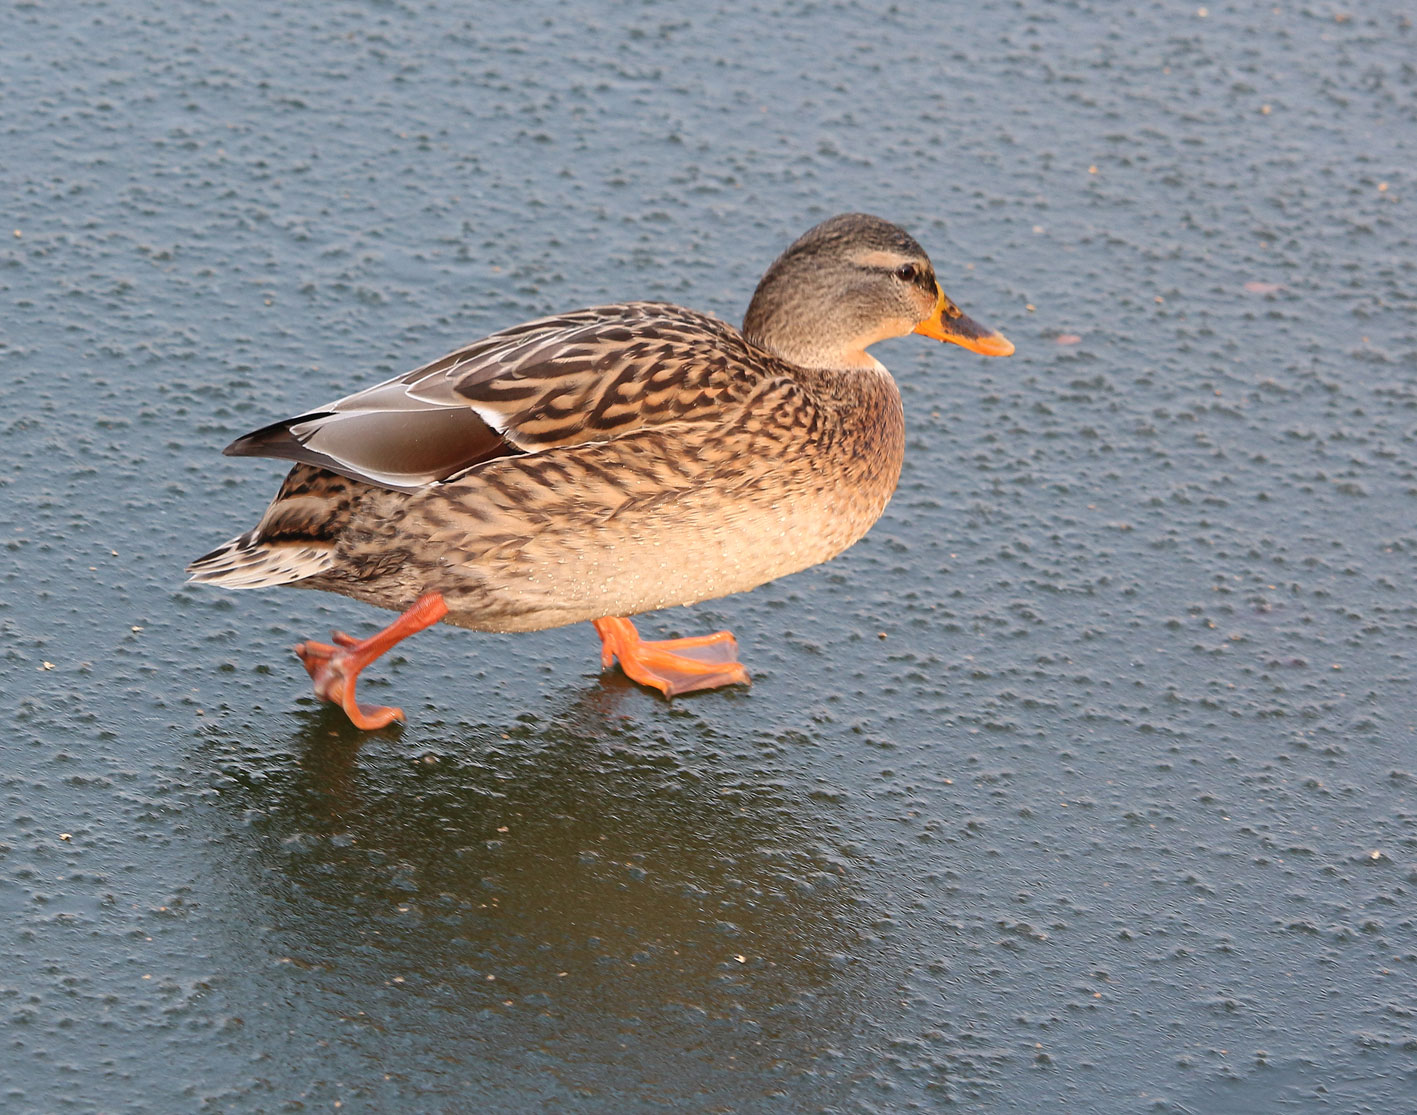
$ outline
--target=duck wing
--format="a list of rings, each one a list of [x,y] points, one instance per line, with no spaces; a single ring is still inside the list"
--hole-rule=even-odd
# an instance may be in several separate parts
[[[506,456],[611,440],[642,427],[702,417],[735,398],[744,398],[744,388],[786,371],[773,356],[748,344],[736,330],[717,319],[665,303],[638,302],[597,307],[533,321],[491,335],[410,372],[322,407],[248,433],[224,449],[227,455],[283,458],[315,465],[349,478],[394,490],[413,491],[454,478],[487,461]]]

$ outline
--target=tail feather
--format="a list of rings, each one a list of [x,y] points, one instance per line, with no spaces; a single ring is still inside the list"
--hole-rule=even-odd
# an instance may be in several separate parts
[[[333,560],[333,548],[330,543],[311,540],[289,541],[261,541],[258,528],[230,540],[187,566],[190,582],[212,584],[232,589],[260,588],[296,582],[329,570]]]
[[[191,582],[214,584],[233,589],[258,588],[292,583],[323,573],[334,565],[335,546],[349,519],[353,501],[367,486],[309,464],[295,464],[257,526],[188,565]]]

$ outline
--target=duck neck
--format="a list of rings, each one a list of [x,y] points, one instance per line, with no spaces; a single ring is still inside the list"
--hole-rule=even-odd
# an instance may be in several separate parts
[[[804,308],[782,303],[780,295],[764,298],[760,287],[746,313],[742,333],[749,342],[798,367],[813,369],[845,371],[865,371],[887,375],[886,370],[867,350],[871,344],[909,331],[909,323],[893,320],[862,329],[851,329],[848,322],[837,319],[822,321],[820,315],[804,312]]]

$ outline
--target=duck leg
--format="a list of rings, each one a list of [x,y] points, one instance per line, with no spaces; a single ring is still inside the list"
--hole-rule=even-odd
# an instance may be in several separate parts
[[[708,635],[660,641],[642,640],[629,618],[607,617],[592,622],[602,641],[602,667],[608,667],[618,658],[623,672],[637,683],[659,689],[666,697],[733,684],[750,684],[749,674],[737,658],[737,643],[730,631],[722,631]]]
[[[368,730],[383,728],[395,720],[404,720],[404,714],[400,708],[359,704],[355,698],[357,676],[362,669],[403,639],[436,623],[448,614],[448,608],[440,593],[434,592],[420,597],[417,602],[383,630],[364,640],[358,640],[340,631],[333,632],[332,637],[337,646],[312,641],[299,643],[294,649],[312,678],[316,695],[322,699],[340,705],[357,728]]]

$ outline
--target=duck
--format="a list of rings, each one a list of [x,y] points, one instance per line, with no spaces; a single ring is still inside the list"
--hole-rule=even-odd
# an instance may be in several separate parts
[[[829,560],[859,540],[880,517],[897,485],[904,455],[905,419],[901,395],[888,370],[867,350],[877,342],[914,333],[994,358],[1013,354],[1013,343],[964,314],[944,293],[928,255],[908,232],[880,217],[848,212],[816,224],[778,255],[757,286],[739,330],[713,316],[664,302],[630,301],[558,314],[500,330],[402,375],[236,438],[223,452],[294,462],[258,524],[189,564],[190,582],[240,590],[282,585],[331,591],[401,614],[367,639],[334,631],[332,644],[306,640],[294,648],[321,699],[337,704],[359,730],[375,730],[405,718],[401,708],[362,704],[355,697],[359,672],[405,637],[439,622],[484,632],[529,632],[590,620],[601,641],[601,664],[667,696],[751,682],[731,631],[656,641],[642,638],[630,617],[746,591]]]

